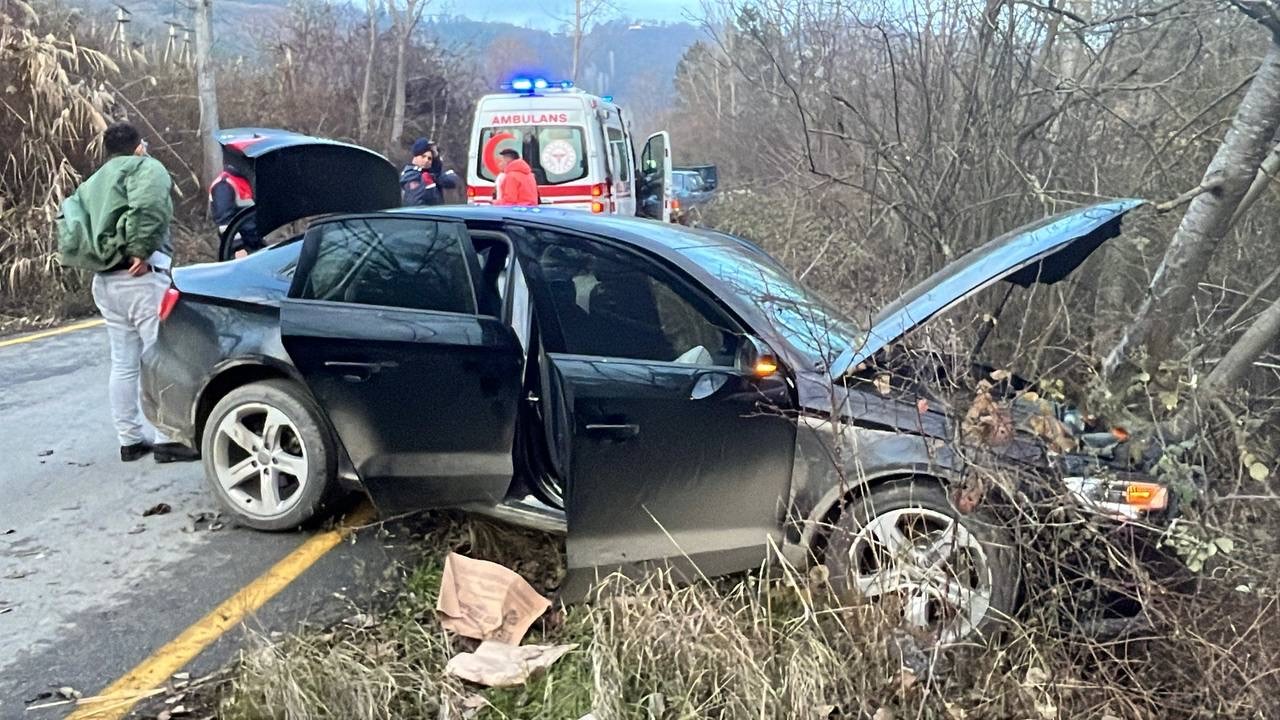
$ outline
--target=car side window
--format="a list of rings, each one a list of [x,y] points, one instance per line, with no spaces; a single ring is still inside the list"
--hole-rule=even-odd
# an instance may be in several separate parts
[[[306,299],[469,314],[476,313],[476,300],[469,273],[466,252],[470,245],[464,225],[406,218],[354,218],[316,225],[308,231],[301,266],[309,267],[297,297]]]
[[[535,231],[539,273],[561,337],[550,339],[549,348],[569,354],[714,366],[734,366],[741,335],[736,326],[719,308],[665,268],[640,256],[611,247],[546,231]]]

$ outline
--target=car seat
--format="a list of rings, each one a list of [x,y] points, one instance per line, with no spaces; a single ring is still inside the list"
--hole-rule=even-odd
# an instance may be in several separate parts
[[[671,361],[676,354],[664,332],[649,277],[642,273],[623,269],[615,271],[597,272],[598,284],[592,289],[589,304],[593,327],[605,333],[611,355],[636,359]]]

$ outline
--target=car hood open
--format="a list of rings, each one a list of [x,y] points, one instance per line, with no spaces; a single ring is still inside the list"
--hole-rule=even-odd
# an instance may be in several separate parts
[[[398,170],[384,157],[366,148],[282,130],[262,128],[239,128],[220,131],[216,136],[226,156],[240,156],[246,160],[255,202],[255,220],[259,234],[263,235],[300,218],[339,212],[371,212],[400,206]]]
[[[1022,227],[992,240],[958,259],[907,292],[875,316],[869,329],[856,345],[846,348],[829,369],[830,378],[837,380],[882,349],[926,321],[994,283],[1002,280],[1026,287],[1038,283],[1051,284],[1065,278],[1105,241],[1119,235],[1122,216],[1146,201],[1126,199],[1092,205],[1054,215]]]

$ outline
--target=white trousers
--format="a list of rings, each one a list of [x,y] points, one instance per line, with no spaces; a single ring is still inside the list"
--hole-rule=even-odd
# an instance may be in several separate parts
[[[158,309],[169,282],[168,275],[154,271],[135,278],[124,271],[95,274],[92,283],[93,298],[105,321],[110,344],[111,364],[109,384],[109,396],[112,414],[121,447],[146,441],[145,429],[147,425],[140,404],[140,365],[142,353],[156,341],[159,323]],[[156,430],[154,443],[168,442],[168,438]]]

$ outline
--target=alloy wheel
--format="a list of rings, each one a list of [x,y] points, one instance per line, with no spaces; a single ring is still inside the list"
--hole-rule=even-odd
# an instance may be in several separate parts
[[[993,581],[987,554],[980,542],[959,520],[941,512],[925,508],[909,507],[876,514],[856,533],[848,552],[849,585],[856,588],[865,598],[888,607],[894,604],[908,625],[933,635],[938,642],[948,643],[965,639],[977,630],[992,607]]]
[[[238,406],[224,416],[216,429],[213,451],[213,465],[217,481],[234,505],[246,514],[260,518],[273,518],[285,514],[297,504],[308,481],[308,461],[306,449],[296,426],[285,413],[274,407],[261,403],[247,403]]]

